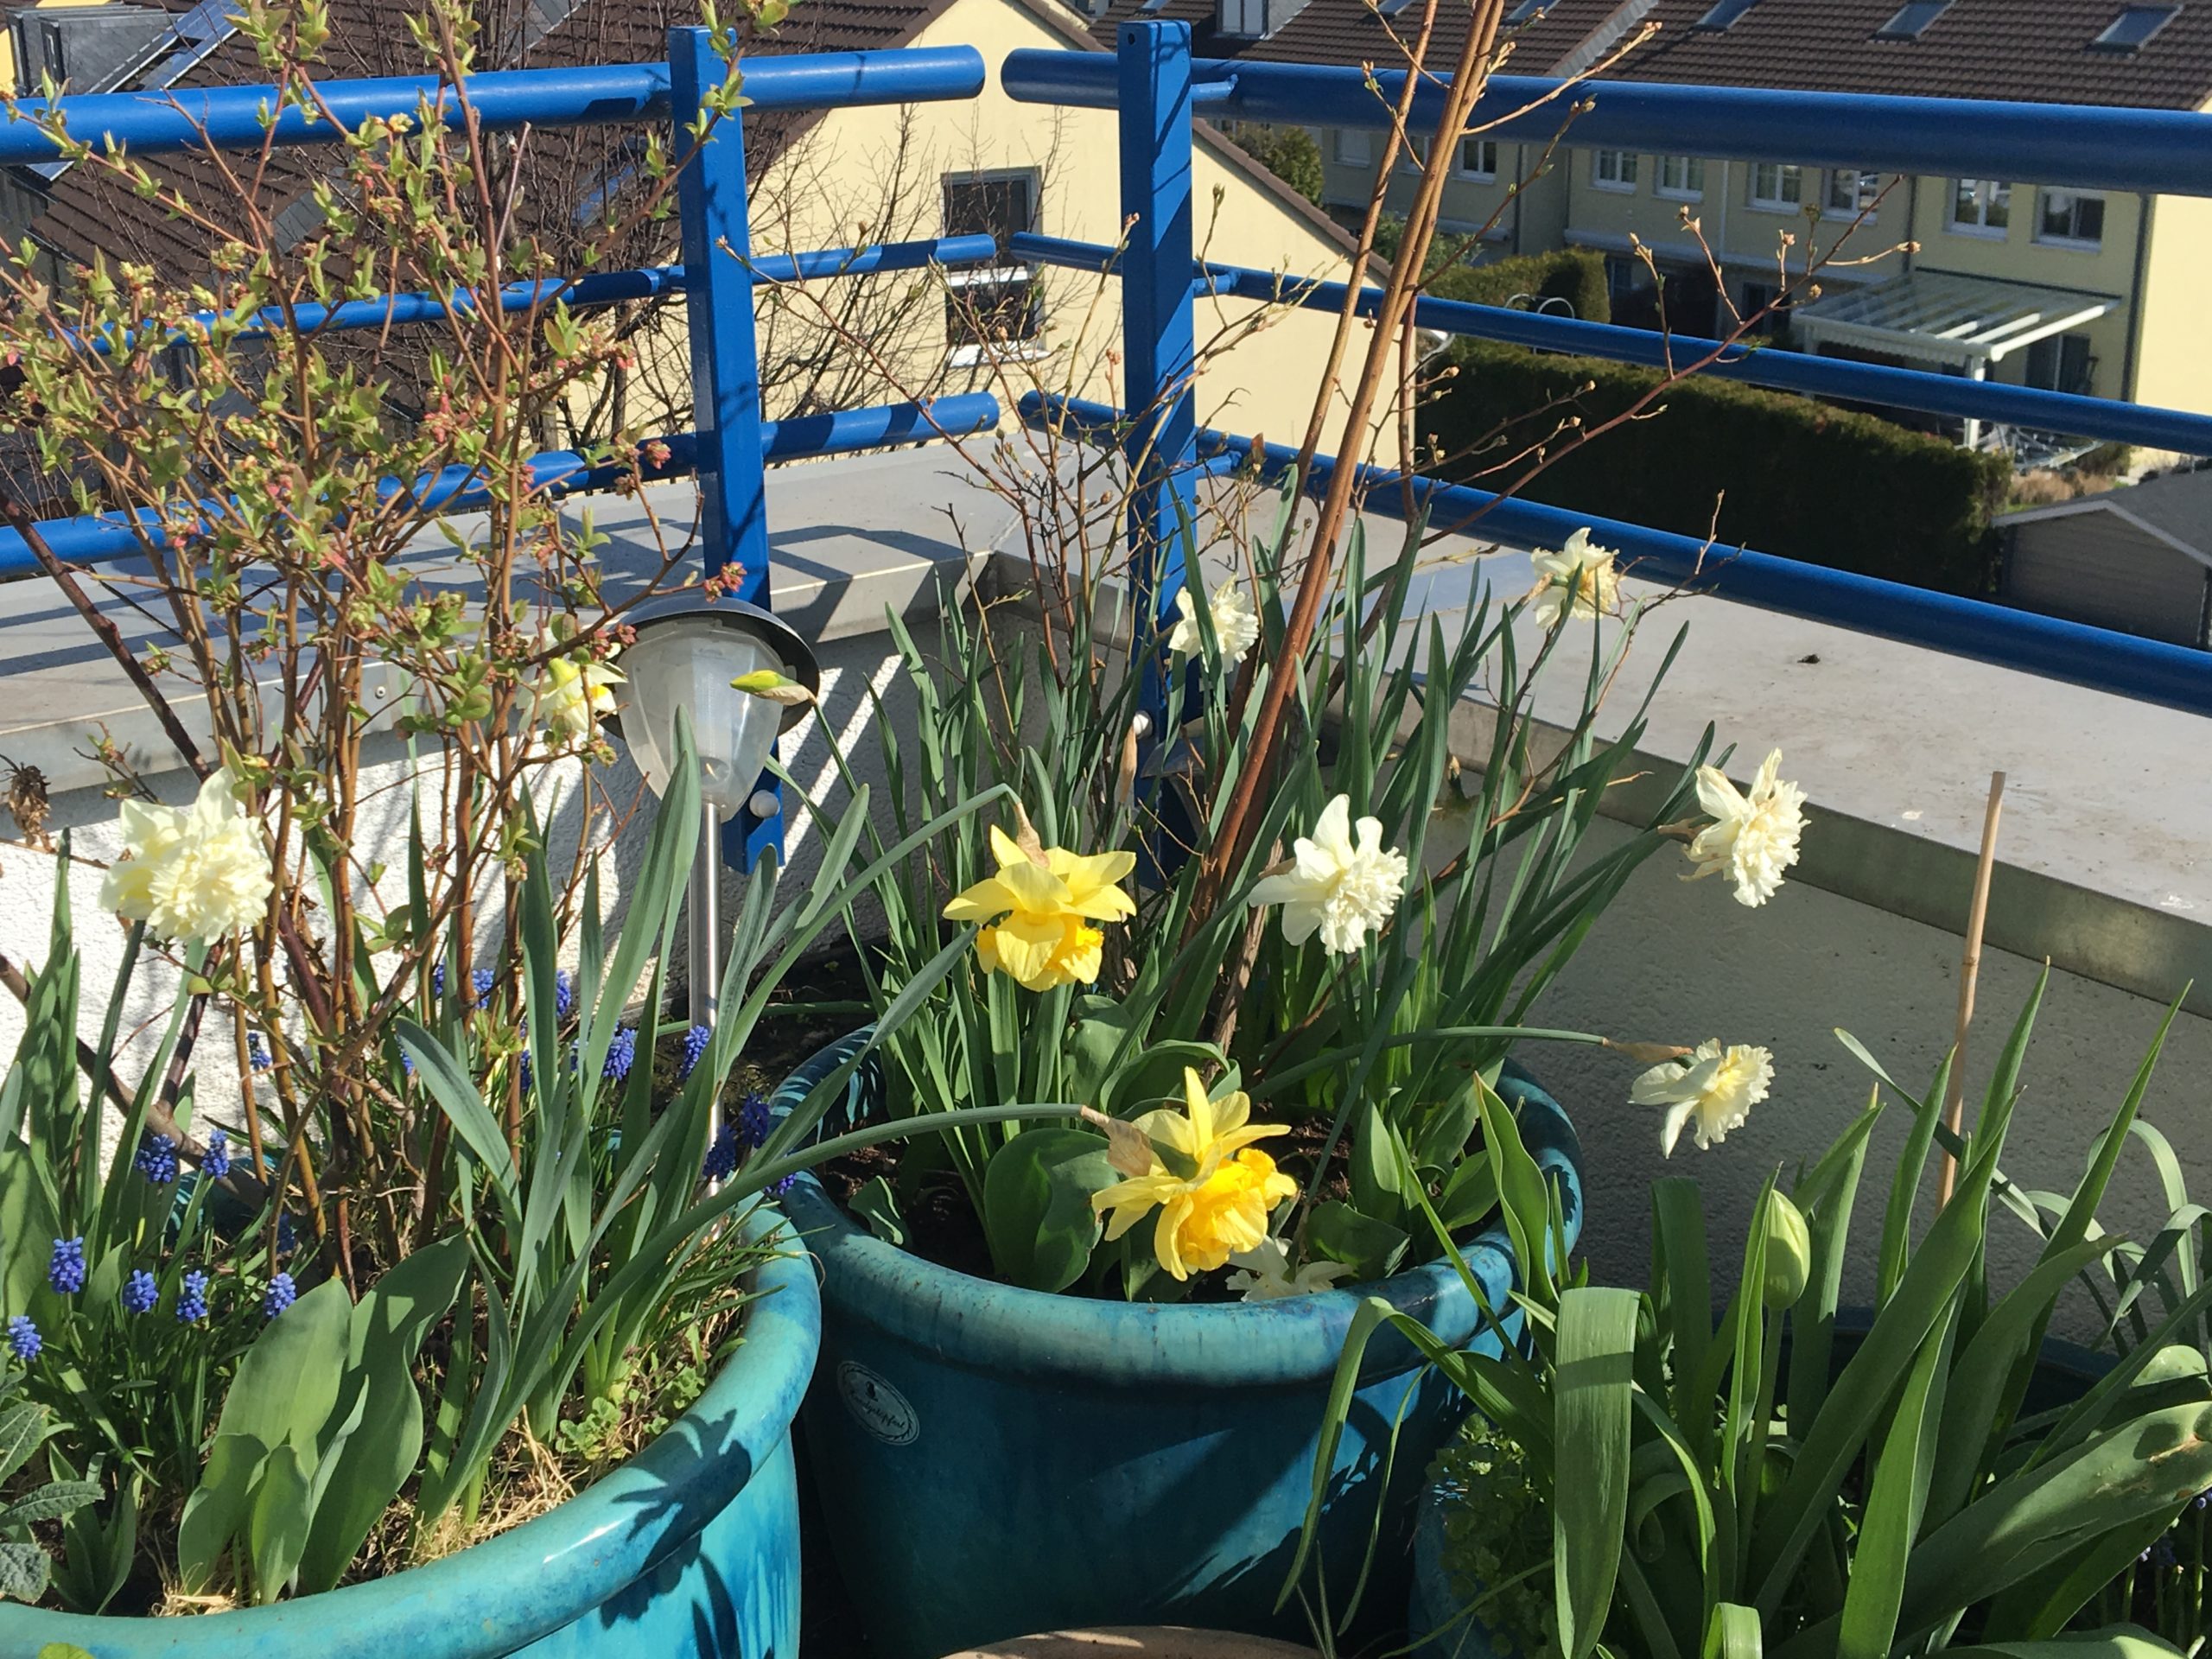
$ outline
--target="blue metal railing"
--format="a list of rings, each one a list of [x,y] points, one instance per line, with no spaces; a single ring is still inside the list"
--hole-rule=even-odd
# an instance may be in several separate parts
[[[1193,296],[1198,293],[1337,309],[1347,289],[1192,257],[1192,111],[1338,127],[1386,127],[1403,76],[1351,68],[1195,60],[1185,24],[1124,24],[1114,54],[1017,50],[1003,64],[1003,86],[1015,99],[1118,110],[1123,248],[1023,235],[1009,249],[1027,262],[1114,271],[1122,283],[1128,410],[1032,394],[1021,418],[1122,448],[1137,486],[1128,531],[1153,616],[1165,621],[1184,577],[1174,534],[1198,477],[1234,465],[1274,479],[1294,462],[1291,451],[1196,426]],[[766,462],[990,429],[1001,411],[983,393],[763,423],[753,317],[757,285],[987,260],[997,252],[989,237],[938,238],[855,249],[754,256],[750,245],[741,126],[720,122],[678,178],[682,264],[512,285],[494,296],[397,294],[265,316],[264,326],[313,331],[429,322],[475,308],[608,304],[680,293],[687,302],[697,427],[652,445],[645,475],[698,477],[708,568],[742,565],[741,596],[766,601],[770,575],[763,471]],[[2187,113],[1495,78],[1474,117],[1500,139],[1554,140],[1574,105],[1573,143],[1688,154],[2212,196],[2212,118]],[[2212,654],[1674,535],[1371,467],[1358,480],[1373,510],[1426,512],[1434,524],[1545,544],[1587,523],[1643,574],[1751,603],[2212,714]],[[267,87],[236,87],[65,99],[61,109],[73,137],[111,137],[140,156],[195,148],[326,144],[372,117],[420,116],[493,130],[669,121],[680,152],[724,73],[703,30],[676,30],[668,62],[486,73],[457,87],[421,77],[326,83],[317,89],[333,120],[288,108],[264,125]],[[1421,325],[1524,346],[1699,371],[1784,390],[2212,454],[2212,416],[1427,298],[1414,313]],[[753,112],[972,99],[984,86],[981,55],[962,48],[772,58],[746,63],[743,91]],[[124,557],[140,545],[131,520],[113,516],[50,520],[41,528],[56,554],[76,561]],[[552,494],[606,486],[629,469],[558,452],[537,458],[535,481]],[[463,510],[480,499],[482,480],[459,467],[385,488],[435,510]],[[49,163],[62,153],[33,121],[0,123],[0,163]],[[779,833],[775,817],[734,824],[730,853],[747,859]],[[1413,129],[1433,130],[1444,93],[1434,83],[1416,90]],[[0,531],[0,575],[31,568],[21,537]],[[1163,660],[1149,664],[1148,696],[1160,708],[1168,690]],[[1306,481],[1319,488],[1340,463],[1321,456]]]
[[[1490,80],[1471,121],[1491,137],[1550,143],[1569,129],[1573,143],[1720,157],[2194,195],[2212,195],[2212,117],[2184,112],[1497,77]],[[1369,507],[1390,513],[1411,499],[1442,527],[1543,546],[1587,524],[1641,574],[1754,604],[2201,713],[2212,714],[2212,654],[1752,551],[1710,547],[1697,539],[1377,468],[1361,468]],[[1414,309],[1421,326],[1535,348],[1702,372],[1779,389],[2048,429],[2199,454],[2212,454],[2212,416],[1934,373],[1426,298]],[[1133,123],[1129,75],[1137,63],[1180,98],[1173,118],[1187,124],[1195,111],[1257,121],[1387,130],[1407,76],[1343,67],[1192,59],[1185,23],[1123,24],[1115,54],[1019,49],[1001,67],[1001,86],[1016,100],[1121,110],[1125,222],[1168,202],[1188,213],[1187,151],[1131,187],[1160,115],[1149,106]],[[1139,524],[1165,522],[1173,481],[1242,465],[1279,477],[1294,454],[1181,423],[1185,442],[1139,425],[1124,410],[1039,395],[1022,400],[1024,421],[1141,452]],[[1130,237],[1124,249],[1034,235],[1014,238],[1014,250],[1033,262],[1117,272],[1127,291],[1224,295],[1338,310],[1348,289],[1233,264],[1195,264],[1159,238]],[[1129,406],[1189,405],[1191,385],[1165,374],[1125,335]],[[1408,128],[1433,135],[1441,117],[1445,84],[1433,76],[1415,89]],[[1165,616],[1179,574],[1157,556],[1135,566],[1140,589],[1158,571],[1151,610]],[[1306,482],[1321,488],[1339,462],[1320,456]],[[1364,289],[1356,305],[1371,315],[1381,291]]]

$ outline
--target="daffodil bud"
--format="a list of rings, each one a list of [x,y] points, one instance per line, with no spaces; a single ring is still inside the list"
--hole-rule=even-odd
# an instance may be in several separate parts
[[[1809,1279],[1812,1255],[1808,1226],[1803,1216],[1791,1200],[1777,1191],[1770,1195],[1766,1236],[1764,1301],[1769,1309],[1782,1310],[1795,1305]]]

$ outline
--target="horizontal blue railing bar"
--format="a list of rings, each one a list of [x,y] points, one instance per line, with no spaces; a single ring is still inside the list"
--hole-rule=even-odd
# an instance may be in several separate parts
[[[1630,575],[1740,602],[2200,714],[2212,714],[2212,653],[1751,550],[1737,551],[1683,536],[1417,476],[1409,481],[1415,508],[1425,511],[1431,531],[1478,534],[1535,547],[1556,546],[1579,527],[1618,553]],[[1031,428],[1058,429],[1088,441],[1118,443],[1129,416],[1108,405],[1031,392],[1019,402],[1020,417]],[[1196,444],[1201,465],[1230,457],[1268,482],[1279,481],[1296,464],[1296,448],[1201,429]],[[1357,469],[1364,511],[1395,517],[1405,512],[1408,480],[1392,469],[1364,465]],[[1308,488],[1322,489],[1339,462],[1319,455],[1308,473]]]
[[[448,127],[459,129],[471,109],[486,130],[512,130],[528,125],[567,127],[638,122],[669,115],[670,65],[658,63],[489,72],[467,78],[466,97],[434,76],[321,81],[315,89],[338,124],[289,106],[276,117],[272,140],[280,146],[331,143],[372,117],[416,116],[427,102]],[[984,60],[972,47],[949,47],[747,59],[741,66],[748,113],[969,99],[979,94],[985,82]],[[257,85],[67,96],[58,101],[70,137],[96,143],[103,133],[138,156],[200,148],[258,149],[271,132],[264,119],[272,89]],[[29,99],[16,118],[0,122],[0,164],[49,162],[60,155],[51,138],[30,118],[47,105]]]
[[[1425,296],[1415,302],[1414,321],[1425,327],[1529,347],[1675,370],[1719,354],[1697,372],[1765,387],[2212,456],[2212,416],[1796,352],[1770,346],[1753,346]],[[1254,268],[1205,262],[1193,280],[1197,292],[1337,311],[1348,290],[1344,283],[1308,282]],[[1105,245],[1020,232],[1009,239],[1009,251],[1027,261],[1095,271],[1112,270],[1120,251]],[[1382,291],[1370,287],[1361,289],[1358,314],[1373,316]]]
[[[2188,195],[2212,195],[2212,117],[2183,111],[2000,101],[1868,96],[1594,79],[1574,81],[1497,75],[1490,79],[1470,124],[1501,139],[1547,143],[1565,129],[1573,145],[1636,149],[1711,158],[1753,160]],[[1194,59],[1194,101],[1237,118],[1348,128],[1388,128],[1408,72],[1337,66]],[[1027,48],[1010,52],[1000,70],[1003,90],[1018,100],[1103,109],[1117,103],[1116,60],[1111,54]],[[1416,91],[1409,125],[1416,134],[1433,134],[1441,117],[1447,75],[1431,74]],[[1573,104],[1592,99],[1592,109],[1567,121]],[[1225,95],[1198,96],[1232,82]]]
[[[997,257],[996,238],[987,235],[967,235],[790,255],[763,256],[750,262],[757,282],[780,283],[944,265],[974,264]],[[437,321],[452,312],[468,312],[478,303],[474,294],[463,292],[448,297],[423,292],[326,304],[265,308],[243,337],[251,339],[283,332],[306,334]],[[661,297],[682,297],[685,276],[683,266],[671,265],[511,284],[499,294],[499,309],[516,313],[563,301],[574,309]],[[188,342],[219,320],[222,313],[196,312],[181,328],[168,330],[165,339]],[[93,342],[95,351],[111,353],[115,341],[104,337]]]
[[[770,461],[791,461],[988,431],[1000,423],[1000,404],[989,393],[963,393],[938,398],[925,405],[908,403],[762,423],[764,457]],[[100,563],[133,556],[142,550],[130,519],[118,515],[49,519],[39,524],[40,533],[56,556],[70,563]],[[555,498],[611,487],[630,476],[630,467],[601,462],[573,451],[553,451],[532,458],[531,486]],[[441,512],[465,512],[483,505],[490,499],[478,469],[455,466],[409,485],[387,479],[378,493],[387,502],[405,493],[423,510]],[[639,472],[648,481],[688,475],[696,468],[696,434],[685,431],[641,445]],[[0,579],[35,573],[41,568],[20,532],[0,528]],[[204,503],[208,518],[218,518],[227,510],[224,503]],[[651,459],[655,444],[666,446],[665,459]]]

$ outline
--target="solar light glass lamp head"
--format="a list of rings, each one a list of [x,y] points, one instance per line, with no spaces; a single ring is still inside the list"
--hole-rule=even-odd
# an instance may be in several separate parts
[[[731,681],[766,669],[815,690],[819,671],[811,650],[790,626],[764,609],[727,598],[711,602],[696,595],[673,595],[639,607],[626,618],[636,631],[635,641],[620,654],[624,683],[617,688],[617,722],[634,761],[656,795],[665,793],[675,747],[676,710],[687,709],[700,761],[702,798],[722,818],[734,814],[750,799],[778,733],[803,715],[805,709],[734,688]]]

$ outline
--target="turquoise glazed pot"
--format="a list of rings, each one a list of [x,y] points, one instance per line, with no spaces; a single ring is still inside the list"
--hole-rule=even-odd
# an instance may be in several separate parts
[[[72,1643],[99,1659],[796,1659],[799,1624],[798,1491],[790,1429],[818,1353],[821,1312],[812,1263],[797,1252],[764,1265],[736,1354],[696,1403],[636,1457],[557,1509],[474,1547],[416,1569],[295,1601],[198,1618],[93,1618],[10,1605],[0,1609],[0,1655],[29,1658],[48,1643]]]
[[[1375,1285],[1266,1303],[1158,1306],[1043,1294],[971,1277],[893,1248],[855,1224],[816,1182],[803,1175],[783,1202],[823,1268],[823,1353],[801,1421],[831,1544],[880,1659],[925,1659],[1033,1631],[1102,1624],[1172,1624],[1306,1638],[1299,1608],[1274,1611],[1311,1496],[1319,1433],[1344,1337],[1363,1296],[1379,1294],[1452,1344],[1486,1342],[1474,1300],[1449,1265],[1427,1265]],[[1382,1506],[1375,1563],[1362,1602],[1376,1628],[1394,1627],[1405,1608],[1411,1522],[1425,1469],[1459,1416],[1460,1402],[1399,1338],[1376,1340],[1331,1478],[1320,1543],[1331,1606],[1341,1607],[1357,1580]],[[1503,1080],[1530,1150],[1560,1189],[1570,1240],[1582,1221],[1578,1146],[1564,1112],[1525,1077]],[[1515,1265],[1502,1227],[1468,1245],[1465,1258],[1495,1306],[1505,1306]],[[881,1110],[882,1079],[871,1064],[855,1074],[843,1112],[857,1122]],[[850,1052],[848,1038],[786,1082],[779,1104],[791,1105]]]

